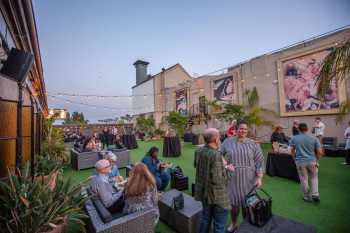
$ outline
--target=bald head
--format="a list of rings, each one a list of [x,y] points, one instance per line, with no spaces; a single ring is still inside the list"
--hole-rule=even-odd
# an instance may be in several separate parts
[[[211,143],[216,142],[217,138],[220,137],[220,134],[218,130],[214,128],[210,128],[206,129],[203,135],[205,143],[207,144]]]

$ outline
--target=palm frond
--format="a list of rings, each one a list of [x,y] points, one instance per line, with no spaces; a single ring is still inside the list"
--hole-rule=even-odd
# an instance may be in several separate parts
[[[350,40],[340,46],[335,48],[327,55],[323,61],[322,67],[317,81],[318,87],[318,92],[321,97],[324,97],[329,89],[332,81],[334,79],[338,81],[343,81],[349,78],[350,70]]]

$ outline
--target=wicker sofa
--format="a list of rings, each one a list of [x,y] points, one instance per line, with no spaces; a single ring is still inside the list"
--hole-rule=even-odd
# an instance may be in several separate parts
[[[72,148],[71,151],[71,164],[73,169],[78,170],[94,167],[96,162],[99,160],[99,156],[98,152],[93,151],[87,152],[80,152],[78,151],[74,148]]]
[[[112,214],[107,210],[99,199],[95,197],[92,197],[85,202],[85,209],[89,217],[87,225],[88,229],[88,232],[99,233],[154,233],[154,223],[156,216],[155,210],[144,211],[126,215],[121,214],[123,213],[116,214]]]
[[[99,152],[78,152],[75,148],[71,148],[71,163],[72,167],[76,170],[86,169],[89,168],[93,168],[98,160],[102,158],[102,155],[99,154]],[[130,164],[130,151],[125,148],[121,149],[112,149],[112,152],[117,155],[118,158],[117,163],[118,168],[124,168]]]

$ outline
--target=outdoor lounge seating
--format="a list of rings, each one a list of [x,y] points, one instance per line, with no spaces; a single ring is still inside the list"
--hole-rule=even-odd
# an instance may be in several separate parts
[[[78,152],[75,148],[71,149],[71,161],[72,167],[76,170],[86,169],[89,168],[93,168],[98,160],[102,158],[99,152],[92,152],[94,151],[86,152]],[[117,155],[118,159],[116,165],[120,168],[124,168],[128,165],[130,164],[130,151],[125,148],[121,149],[112,149],[112,152]]]
[[[146,211],[138,212],[126,215],[122,213],[112,214],[108,210],[98,198],[92,197],[85,202],[85,209],[89,218],[88,220],[88,232],[101,233],[127,233],[131,232],[136,233],[154,233],[154,226],[155,218],[156,214],[154,210],[150,210]]]
[[[123,149],[112,149],[112,151],[117,157],[118,158],[116,164],[118,168],[124,168],[131,164],[130,153],[130,151],[125,148],[121,148]]]
[[[96,162],[100,159],[99,158],[98,152],[94,151],[84,152],[78,152],[76,149],[72,148],[71,151],[71,164],[73,169],[78,170],[94,167]]]

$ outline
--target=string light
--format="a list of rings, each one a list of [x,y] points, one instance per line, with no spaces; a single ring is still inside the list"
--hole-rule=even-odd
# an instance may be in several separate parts
[[[64,98],[54,97],[49,95],[50,98],[61,100],[67,102],[65,103],[73,104],[77,104],[91,107],[96,108],[102,108],[110,110],[134,110],[136,109],[130,108],[118,108],[107,106],[97,105],[85,103],[79,102],[68,100]],[[144,108],[139,108],[142,109]]]

